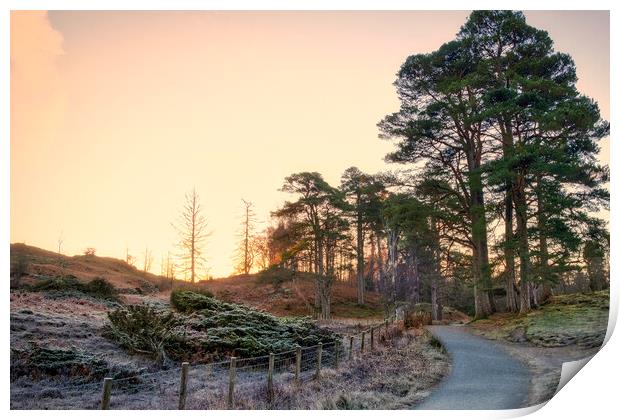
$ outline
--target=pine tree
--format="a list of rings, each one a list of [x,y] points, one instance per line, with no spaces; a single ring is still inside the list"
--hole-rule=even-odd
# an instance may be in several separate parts
[[[545,289],[545,295],[549,294],[553,277],[549,271],[549,238],[571,230],[557,215],[579,211],[579,195],[584,193],[591,197],[604,198],[604,190],[599,187],[604,182],[606,169],[596,165],[597,141],[608,134],[608,124],[601,120],[597,105],[590,99],[580,95],[576,88],[576,69],[570,56],[553,51],[553,42],[547,32],[528,26],[522,13],[507,11],[479,11],[472,14],[458,35],[477,62],[478,81],[487,86],[483,104],[497,133],[493,138],[500,142],[501,157],[488,164],[491,184],[498,185],[505,191],[506,233],[504,242],[507,272],[513,271],[512,250],[516,249],[519,260],[519,312],[527,312],[531,307],[530,283],[538,281]],[[536,230],[539,248],[533,251],[530,240],[532,228]],[[563,246],[568,250],[574,249],[570,235],[564,234]],[[517,229],[512,236],[512,205]],[[532,264],[532,259],[538,256],[538,265]],[[512,289],[508,282],[507,293]],[[531,224],[536,215],[537,223]]]

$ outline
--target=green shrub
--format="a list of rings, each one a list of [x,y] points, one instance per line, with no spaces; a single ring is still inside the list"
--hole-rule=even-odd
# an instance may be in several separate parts
[[[297,344],[303,347],[315,345],[321,342],[326,344],[338,340],[339,336],[330,330],[319,327],[308,318],[281,318],[245,306],[220,301],[205,294],[186,291],[174,291],[171,295],[172,306],[186,315],[176,315],[167,311],[160,311],[144,306],[130,307],[108,313],[110,323],[105,328],[105,335],[117,342],[130,351],[155,355],[160,354],[178,361],[202,361],[217,360],[230,355],[245,357],[263,356],[271,352],[278,353],[293,350]]]
[[[270,267],[262,271],[257,274],[257,282],[262,283],[270,283],[276,285],[280,285],[285,282],[292,281],[293,277],[293,272],[290,270],[282,267],[276,266],[270,266]]]
[[[189,313],[204,309],[215,308],[224,303],[213,298],[213,294],[211,292],[204,290],[200,291],[176,290],[171,293],[170,300],[172,306],[180,312]]]
[[[86,382],[103,378],[108,369],[107,363],[103,360],[75,349],[54,349],[35,346],[31,349],[27,350],[19,350],[11,349],[11,382],[22,376],[28,376],[34,379],[39,379],[43,376],[52,376],[73,377],[78,378]]]
[[[162,364],[167,360],[166,345],[172,342],[177,334],[177,328],[180,324],[179,319],[172,313],[168,311],[163,311],[149,305],[131,305],[108,312],[108,322],[104,327],[104,336],[116,342],[123,348],[132,353],[148,354]]]
[[[209,353],[226,354],[233,354],[245,357],[264,355],[270,352],[278,353],[292,350],[295,345],[308,346],[315,345],[319,342],[328,343],[338,339],[338,335],[327,329],[320,328],[308,318],[280,318],[243,305],[223,302],[216,299],[186,291],[176,294],[173,305],[178,309],[184,312],[192,312],[194,316],[188,317],[188,326],[200,343],[201,348]]]
[[[96,277],[88,283],[81,283],[78,278],[72,275],[66,275],[66,276],[47,279],[42,280],[29,288],[33,291],[41,291],[48,292],[51,296],[56,297],[76,296],[85,295],[105,300],[114,301],[119,301],[118,290],[111,285],[108,281],[101,277]]]
[[[83,288],[83,284],[73,275],[68,275],[63,277],[50,278],[41,280],[30,288],[33,291],[48,291],[55,290],[53,291],[73,289],[76,290],[80,290]]]
[[[96,277],[84,286],[86,291],[90,295],[105,299],[109,299],[118,300],[118,292],[114,286],[102,277]]]
[[[13,255],[10,262],[10,275],[18,285],[19,284],[19,280],[25,275],[27,274],[30,266],[30,260],[28,256],[20,253],[19,254]]]
[[[443,351],[443,346],[441,342],[434,336],[431,335],[429,339],[429,344],[434,347],[442,351]]]

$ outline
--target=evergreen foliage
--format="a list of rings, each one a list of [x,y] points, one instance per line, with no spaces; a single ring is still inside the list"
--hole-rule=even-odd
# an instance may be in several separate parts
[[[96,277],[92,280],[86,283],[82,282],[76,277],[72,275],[65,276],[41,280],[37,283],[29,287],[30,290],[46,292],[50,295],[55,296],[68,296],[74,294],[82,294],[99,299],[106,300],[113,302],[119,302],[119,297],[118,290],[110,283],[105,279],[101,277]]]
[[[11,381],[23,376],[28,376],[34,379],[39,379],[43,376],[55,376],[75,378],[85,382],[102,379],[107,372],[108,366],[104,360],[85,353],[76,349],[57,349],[35,346],[27,350],[11,349]]]
[[[302,347],[315,345],[320,342],[329,343],[338,339],[338,335],[331,331],[317,326],[309,318],[281,318],[240,305],[220,301],[207,295],[189,291],[174,291],[171,297],[171,303],[181,314],[145,305],[128,306],[108,313],[109,322],[105,328],[104,335],[120,344],[124,348],[135,353],[147,354],[161,363],[165,363],[168,358],[179,361],[210,361],[233,355],[244,357],[265,356],[271,352],[276,353],[292,351],[298,343]]]

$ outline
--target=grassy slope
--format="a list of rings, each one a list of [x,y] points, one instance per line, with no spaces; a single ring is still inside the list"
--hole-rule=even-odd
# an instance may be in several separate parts
[[[107,320],[107,312],[118,305],[80,293],[74,293],[70,290],[62,293],[34,292],[24,288],[11,289],[10,301],[11,328],[10,343],[12,349],[22,351],[38,346],[44,348],[69,350],[74,348],[85,352],[93,357],[107,361],[113,366],[141,369],[152,365],[152,361],[145,357],[134,355],[129,355],[118,346],[102,337],[102,329]],[[162,278],[149,273],[144,273],[128,265],[124,261],[111,258],[78,256],[70,257],[22,244],[11,244],[11,260],[20,255],[25,255],[29,261],[28,274],[21,279],[20,284],[36,284],[44,280],[61,276],[73,275],[83,282],[87,282],[98,276],[106,278],[121,290],[120,301],[125,304],[151,303],[167,308],[170,291],[159,291],[156,286]],[[218,297],[229,301],[242,303],[278,315],[303,315],[312,314],[308,303],[313,301],[314,287],[312,280],[303,275],[294,282],[288,282],[278,285],[267,282],[258,282],[255,276],[237,277],[217,280],[202,286],[212,289]],[[370,296],[371,305],[360,307],[348,301],[355,299],[355,287],[348,284],[338,284],[334,288],[335,314],[341,316],[358,316],[365,317],[381,314],[376,293]],[[142,292],[135,291],[138,286]]]
[[[98,276],[103,277],[124,293],[123,298],[126,303],[138,303],[146,299],[157,299],[168,302],[169,292],[158,292],[157,288],[159,284],[168,285],[168,281],[159,276],[149,273],[145,273],[127,264],[122,260],[112,258],[95,256],[88,257],[81,255],[71,257],[23,244],[11,244],[11,255],[12,261],[18,254],[26,255],[30,263],[27,276],[23,278],[22,283],[36,283],[38,279],[55,277],[63,275],[72,275],[83,281],[89,281]],[[281,316],[289,316],[312,315],[312,304],[314,300],[314,282],[309,274],[300,273],[293,282],[278,284],[258,280],[256,275],[230,277],[200,282],[199,286],[211,290],[218,299],[235,303],[242,303]],[[357,318],[382,317],[383,310],[378,293],[368,292],[365,305],[357,305],[356,300],[356,286],[350,283],[336,282],[333,288],[332,314],[337,318]],[[140,289],[149,296],[136,295],[135,288]]]
[[[311,315],[315,287],[311,274],[299,273],[294,280],[278,284],[261,281],[255,275],[237,276],[201,282],[199,286],[203,286],[221,300],[249,305],[281,316]],[[332,290],[332,315],[336,318],[355,318],[382,317],[383,310],[378,293],[367,292],[365,305],[357,305],[356,300],[356,286],[350,283],[336,282]]]
[[[291,366],[277,370],[274,376],[274,402],[270,405],[266,403],[265,371],[237,369],[235,408],[244,409],[399,409],[410,408],[428,394],[430,389],[449,371],[449,359],[443,351],[434,345],[430,337],[419,330],[408,330],[399,335],[386,347],[379,345],[375,352],[368,352],[350,362],[342,361],[339,369],[334,369],[333,364],[325,358],[320,381],[312,380],[314,372],[313,360],[307,360],[307,365],[301,376],[305,384],[301,387],[295,384]],[[178,403],[179,369],[168,371],[160,372],[144,383],[139,381],[124,384],[125,388],[113,388],[111,409],[167,409],[176,408]],[[225,409],[228,375],[226,370],[207,370],[202,366],[191,366],[189,370],[190,386],[186,409]],[[22,397],[12,383],[11,409],[65,409],[69,408],[98,409],[100,398],[100,382],[96,381],[92,387],[83,390],[40,393],[37,398]],[[53,385],[52,383],[38,384],[33,386],[36,391]]]
[[[131,289],[140,288],[151,292],[163,279],[159,276],[141,271],[122,260],[108,257],[78,255],[74,256],[68,256],[22,244],[11,244],[10,249],[12,263],[18,255],[25,256],[29,263],[27,275],[22,279],[22,283],[34,283],[39,279],[51,278],[62,276],[72,275],[85,282],[97,277],[103,277],[118,289]]]
[[[602,345],[607,326],[609,307],[609,290],[592,293],[554,296],[549,303],[525,315],[503,314],[496,314],[487,319],[477,321],[471,324],[476,331],[489,338],[518,342],[526,341],[538,346],[547,347],[559,347],[571,345],[576,345],[586,348],[593,348]]]
[[[25,288],[11,289],[11,347],[15,352],[11,358],[12,367],[11,390],[16,392],[33,387],[40,389],[61,385],[73,385],[83,379],[84,367],[75,368],[82,372],[73,378],[73,373],[58,376],[28,371],[30,362],[18,354],[30,354],[33,348],[39,348],[61,362],[64,354],[75,354],[77,358],[90,366],[105,366],[115,375],[135,374],[154,369],[153,361],[143,355],[130,355],[113,342],[102,337],[102,329],[107,318],[106,313],[118,304],[83,294],[35,292]],[[356,380],[350,377],[358,368],[331,375],[330,387],[344,387],[341,394],[335,395],[322,387],[312,387],[299,401],[297,396],[284,398],[284,407],[336,408],[397,406],[411,404],[445,373],[447,361],[424,341],[416,341],[402,354],[397,355],[388,362],[377,356],[375,369],[369,376],[365,369]],[[12,259],[18,254],[27,254],[30,265],[21,283],[33,284],[45,279],[71,274],[84,283],[98,276],[108,279],[122,291],[120,298],[125,303],[149,302],[167,306],[169,292],[160,292],[155,287],[161,279],[157,276],[143,273],[120,260],[98,257],[69,257],[25,245],[11,245]],[[314,284],[311,276],[301,274],[293,281],[280,284],[259,280],[254,276],[241,276],[207,282],[201,286],[212,290],[216,296],[234,302],[239,302],[280,315],[303,315],[311,313],[311,304],[314,299]],[[361,323],[372,322],[371,318],[382,314],[378,294],[368,293],[368,305],[355,305],[355,286],[350,284],[339,283],[334,286],[334,316],[344,318],[361,317],[365,320],[342,319],[340,327],[353,330]],[[399,371],[408,363],[417,364],[408,375],[390,378],[389,390],[381,372],[390,366]],[[14,407],[33,408],[30,396],[26,395],[11,397]],[[93,373],[92,383],[97,386],[93,394],[98,402],[99,388],[98,373]],[[418,361],[427,357],[433,360],[432,369]],[[343,381],[357,385],[351,390]],[[376,383],[368,383],[367,379],[376,377]],[[366,368],[370,365],[365,362],[356,365]],[[416,353],[414,358],[409,357],[408,351]],[[248,400],[250,406],[256,403]],[[283,395],[289,391],[282,389]]]

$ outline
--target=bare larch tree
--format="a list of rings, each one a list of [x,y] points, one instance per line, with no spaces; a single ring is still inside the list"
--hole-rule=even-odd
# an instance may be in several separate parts
[[[144,272],[148,272],[151,270],[153,258],[152,254],[152,250],[150,250],[147,245],[145,249],[144,262],[143,270]]]
[[[235,258],[236,260],[236,265],[235,269],[237,273],[249,274],[254,264],[254,227],[256,220],[252,202],[242,199],[244,206],[244,212],[242,218],[241,232],[240,233],[241,238],[237,250]]]
[[[205,260],[202,252],[205,240],[210,234],[207,230],[207,221],[204,215],[199,201],[199,197],[194,188],[191,193],[186,194],[185,201],[179,220],[173,227],[177,230],[180,238],[178,245],[180,249],[180,253],[179,257],[183,262],[182,266],[185,273],[189,275],[191,283],[195,283],[196,274],[204,264]]]

